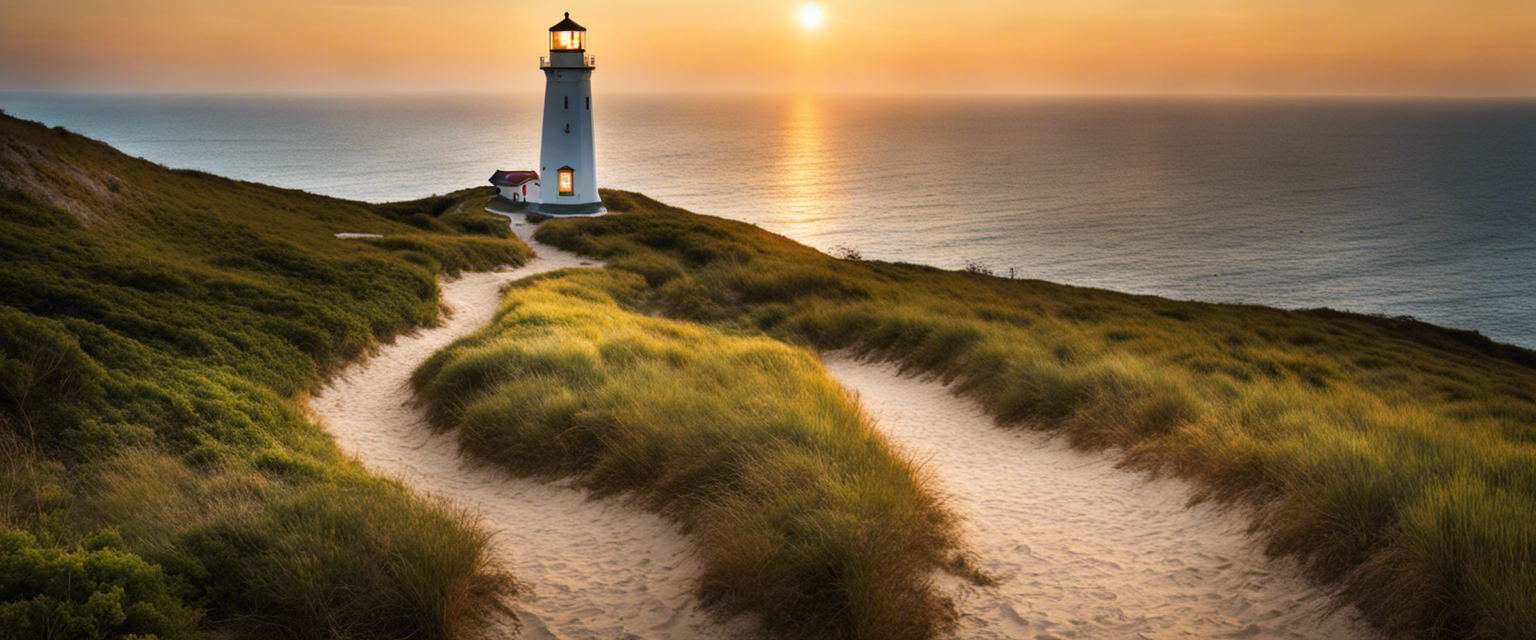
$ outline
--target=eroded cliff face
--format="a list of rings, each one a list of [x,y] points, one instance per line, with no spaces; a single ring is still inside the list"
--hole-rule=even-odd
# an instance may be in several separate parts
[[[68,211],[83,224],[89,226],[131,210],[131,204],[141,198],[141,193],[122,177],[132,171],[134,164],[154,166],[143,160],[127,156],[106,145],[60,128],[48,128],[41,124],[0,115],[0,187],[18,190],[30,197]]]

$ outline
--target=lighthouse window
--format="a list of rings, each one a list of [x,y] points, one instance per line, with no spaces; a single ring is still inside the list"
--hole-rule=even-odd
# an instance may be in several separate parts
[[[581,31],[556,31],[550,33],[551,39],[550,50],[582,50],[584,47],[584,38],[585,32]]]
[[[569,196],[574,195],[573,178],[573,170],[567,168],[561,169],[558,173],[558,179],[559,195],[564,196]]]
[[[562,108],[569,109],[569,97],[565,95],[564,100],[564,107]]]
[[[586,109],[589,110],[591,109],[591,98],[592,97],[588,96],[585,101],[586,103]]]

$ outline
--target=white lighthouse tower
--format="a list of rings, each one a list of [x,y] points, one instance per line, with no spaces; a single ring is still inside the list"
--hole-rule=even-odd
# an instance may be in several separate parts
[[[550,56],[539,61],[546,78],[540,167],[541,185],[538,202],[529,205],[530,211],[550,215],[592,215],[606,212],[598,193],[595,170],[591,92],[591,75],[595,67],[595,59],[585,53],[586,29],[570,19],[568,11],[563,20],[550,28]]]

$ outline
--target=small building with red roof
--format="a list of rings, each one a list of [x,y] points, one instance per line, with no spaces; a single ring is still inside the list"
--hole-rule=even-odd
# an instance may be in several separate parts
[[[538,172],[528,170],[516,171],[496,170],[490,178],[490,183],[497,187],[501,197],[512,202],[522,203],[539,201],[539,189],[540,185]]]

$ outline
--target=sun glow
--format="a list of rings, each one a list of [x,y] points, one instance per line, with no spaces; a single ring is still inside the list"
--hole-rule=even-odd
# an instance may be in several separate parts
[[[820,27],[824,20],[823,10],[815,3],[808,3],[800,8],[798,12],[798,19],[803,27],[814,30]]]

